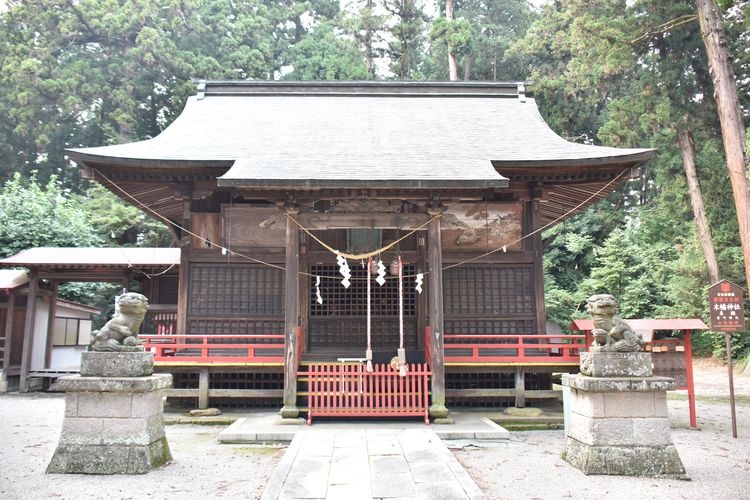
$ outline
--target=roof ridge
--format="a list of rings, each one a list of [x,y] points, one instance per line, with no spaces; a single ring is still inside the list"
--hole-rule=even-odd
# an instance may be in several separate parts
[[[199,99],[208,96],[277,95],[298,95],[359,96],[368,95],[391,96],[472,97],[516,97],[523,96],[526,82],[520,81],[495,82],[477,81],[378,81],[372,80],[352,81],[348,80],[320,81],[271,80],[195,80]]]

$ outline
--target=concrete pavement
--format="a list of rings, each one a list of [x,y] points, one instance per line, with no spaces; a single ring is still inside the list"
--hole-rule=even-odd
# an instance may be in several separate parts
[[[369,421],[358,420],[338,421],[321,418],[315,421],[311,427],[306,427],[302,419],[297,420],[297,425],[282,422],[275,411],[260,410],[245,413],[219,435],[219,441],[223,443],[259,443],[292,441],[296,433],[305,429],[337,431],[344,430],[363,430],[372,428],[401,429],[425,429],[425,424],[420,420],[393,420]],[[440,438],[448,440],[468,439],[491,440],[508,440],[509,432],[491,420],[498,412],[463,410],[451,410],[451,417],[454,423],[447,425],[432,425],[432,429]]]

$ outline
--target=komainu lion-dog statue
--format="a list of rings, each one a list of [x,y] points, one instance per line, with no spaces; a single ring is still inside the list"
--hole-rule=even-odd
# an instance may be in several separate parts
[[[594,340],[590,350],[594,352],[636,352],[641,350],[644,342],[641,334],[632,330],[630,326],[623,320],[616,316],[617,308],[617,302],[613,296],[608,294],[598,294],[590,297],[587,301],[587,311],[590,315],[594,325],[592,332]]]
[[[137,334],[148,310],[148,299],[142,295],[131,291],[118,296],[115,300],[115,314],[100,330],[93,332],[90,344],[90,350],[95,351],[124,352],[143,351],[142,342],[138,339]]]

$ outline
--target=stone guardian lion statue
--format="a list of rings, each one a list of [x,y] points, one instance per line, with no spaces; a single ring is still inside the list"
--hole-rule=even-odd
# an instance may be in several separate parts
[[[592,333],[594,337],[594,341],[591,347],[591,352],[636,352],[641,350],[644,342],[641,334],[632,330],[630,326],[623,320],[616,316],[617,308],[617,302],[613,296],[608,294],[598,294],[590,297],[587,301],[587,311],[593,320],[594,326]]]
[[[93,332],[90,344],[90,350],[95,351],[122,352],[143,351],[142,342],[138,339],[137,334],[149,307],[147,298],[141,294],[130,292],[118,296],[115,300],[115,314],[100,330]]]

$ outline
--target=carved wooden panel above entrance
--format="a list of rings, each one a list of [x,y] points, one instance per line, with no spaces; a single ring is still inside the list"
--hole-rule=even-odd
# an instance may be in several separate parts
[[[506,246],[508,251],[520,251],[522,247],[521,242],[523,223],[523,204],[519,202],[510,203],[463,203],[450,206],[445,212],[441,221],[442,230],[441,235],[443,250],[461,250],[485,252]]]
[[[265,248],[274,247],[281,248],[285,247],[285,216],[277,207],[260,207],[245,205],[225,206],[222,210],[224,233],[224,240],[223,245],[230,248],[245,247],[258,247]]]

